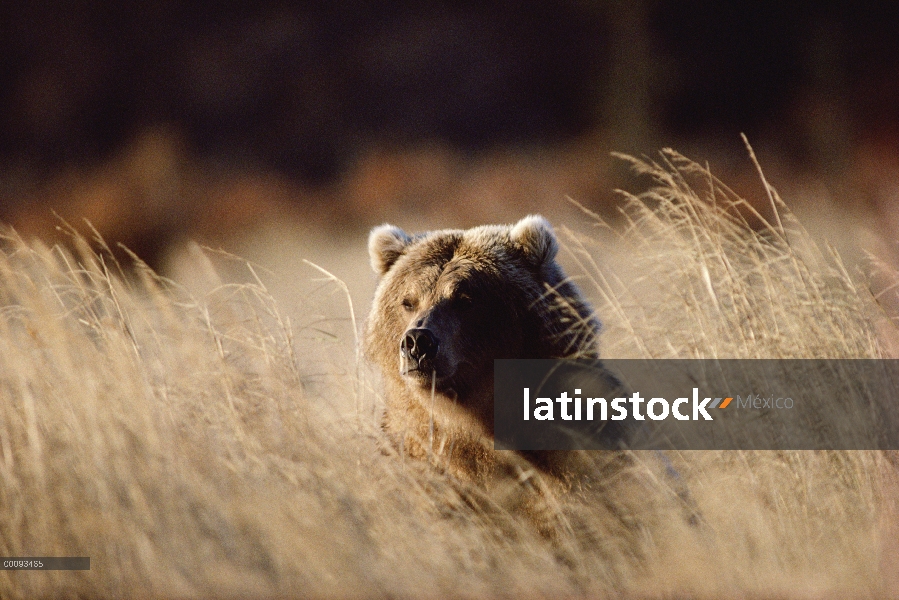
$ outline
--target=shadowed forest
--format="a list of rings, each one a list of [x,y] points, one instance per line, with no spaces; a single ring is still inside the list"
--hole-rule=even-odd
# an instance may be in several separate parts
[[[56,237],[57,214],[76,224],[87,218],[110,242],[121,242],[158,268],[172,247],[187,238],[227,247],[275,221],[310,226],[331,236],[356,235],[387,219],[431,226],[465,226],[510,219],[528,211],[551,212],[566,195],[610,218],[617,214],[615,188],[628,186],[626,170],[608,155],[613,151],[650,156],[671,146],[709,165],[760,210],[768,206],[738,134],[748,135],[774,186],[817,215],[844,210],[869,222],[877,236],[889,238],[895,229],[899,144],[899,47],[894,42],[895,6],[849,3],[681,3],[664,0],[617,1],[380,3],[162,2],[31,2],[0,7],[0,218],[27,236]],[[896,254],[891,244],[879,253]]]

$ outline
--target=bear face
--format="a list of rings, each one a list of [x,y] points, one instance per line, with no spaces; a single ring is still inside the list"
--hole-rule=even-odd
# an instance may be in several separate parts
[[[540,358],[597,357],[596,340],[600,327],[590,308],[556,262],[558,244],[550,224],[540,216],[530,216],[511,226],[484,226],[466,230],[442,230],[411,236],[390,224],[373,229],[368,240],[372,267],[380,277],[365,338],[366,354],[381,370],[387,385],[385,428],[409,438],[405,446],[413,452],[427,431],[432,437],[435,427],[454,441],[493,437],[493,360],[499,358]]]

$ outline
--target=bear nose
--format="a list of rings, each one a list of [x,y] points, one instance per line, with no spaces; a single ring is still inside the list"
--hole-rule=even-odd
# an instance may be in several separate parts
[[[414,328],[406,332],[401,343],[401,351],[406,357],[420,362],[427,359],[435,359],[438,348],[438,341],[429,329],[421,328]]]

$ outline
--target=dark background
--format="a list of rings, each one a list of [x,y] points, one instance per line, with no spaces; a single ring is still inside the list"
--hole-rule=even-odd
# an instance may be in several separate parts
[[[605,157],[609,150],[651,154],[666,145],[723,162],[746,159],[739,133],[746,132],[759,154],[798,178],[811,176],[839,188],[852,170],[861,201],[883,205],[879,187],[865,184],[868,178],[888,178],[899,144],[899,5],[849,2],[684,2],[669,0],[616,1],[346,2],[124,2],[100,1],[2,3],[0,10],[0,219],[13,222],[40,220],[40,206],[65,207],[73,179],[59,180],[60,172],[81,181],[114,162],[148,131],[163,132],[161,145],[192,173],[266,173],[312,194],[344,183],[375,148],[403,149],[437,145],[464,162],[501,154],[550,152],[581,139]],[[196,219],[181,218],[206,201],[202,193],[181,190],[162,220],[140,213],[147,197],[129,202],[110,192],[110,202],[138,206],[136,219],[155,223],[139,235],[119,234],[151,255],[155,250],[137,237],[155,239]],[[308,194],[292,193],[293,203],[313,202]],[[327,203],[342,203],[340,195],[330,195]]]

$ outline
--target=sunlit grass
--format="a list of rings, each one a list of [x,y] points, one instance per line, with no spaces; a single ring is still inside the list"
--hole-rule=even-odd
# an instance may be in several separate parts
[[[295,323],[284,315],[254,265],[243,264],[246,284],[223,283],[206,254],[196,248],[194,280],[182,286],[140,267],[124,276],[106,252],[94,252],[74,233],[72,251],[26,241],[7,231],[0,256],[0,550],[3,556],[91,556],[91,570],[82,572],[0,571],[0,597],[556,596],[561,595],[786,596],[895,595],[891,573],[897,564],[896,471],[887,454],[873,452],[681,452],[668,455],[693,497],[702,524],[691,527],[676,502],[646,496],[610,481],[604,501],[572,494],[559,500],[564,529],[550,540],[504,509],[492,491],[466,485],[395,453],[378,427],[379,386],[355,354],[353,331],[341,339],[311,305]],[[834,253],[804,230],[774,194],[767,221],[697,164],[669,151],[658,165],[634,160],[635,167],[655,182],[649,193],[626,200],[627,226],[588,237],[568,235],[566,248],[581,267],[576,276],[606,324],[600,347],[606,357],[849,358],[884,356],[883,333],[891,326],[861,279],[850,275]],[[309,268],[308,276],[347,323],[353,318],[345,288],[328,273]],[[653,458],[636,452],[634,469],[646,480],[654,478]],[[604,261],[610,243],[628,260]],[[656,481],[659,496],[673,496],[670,482]]]

